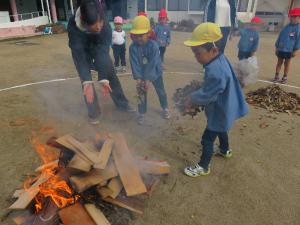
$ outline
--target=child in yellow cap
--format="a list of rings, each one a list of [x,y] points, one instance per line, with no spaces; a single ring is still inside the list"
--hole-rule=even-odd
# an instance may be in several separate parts
[[[165,120],[170,118],[168,107],[167,97],[164,86],[163,77],[162,64],[160,56],[159,48],[156,42],[152,40],[150,40],[149,36],[151,29],[150,22],[148,18],[144,16],[138,16],[133,19],[132,25],[132,29],[130,32],[133,37],[133,42],[129,49],[129,54],[133,77],[136,81],[137,91],[139,99],[138,110],[139,114],[138,121],[139,124],[143,124],[145,120],[145,114],[147,110],[147,92],[149,87],[150,81],[154,87],[159,98],[160,104],[162,108],[162,115]]]
[[[185,99],[185,106],[188,110],[192,105],[204,106],[207,119],[207,126],[201,139],[202,149],[202,155],[200,161],[194,166],[189,166],[184,169],[184,173],[189,176],[194,177],[206,175],[210,173],[209,165],[214,152],[214,142],[218,136],[220,144],[215,153],[229,159],[232,155],[232,151],[229,147],[228,132],[231,128],[235,120],[247,115],[248,109],[242,90],[230,63],[226,57],[219,51],[222,35],[219,25],[212,23],[202,23],[194,29],[191,39],[184,42],[185,45],[191,47],[197,61],[204,66],[205,70],[204,81],[203,86]]]

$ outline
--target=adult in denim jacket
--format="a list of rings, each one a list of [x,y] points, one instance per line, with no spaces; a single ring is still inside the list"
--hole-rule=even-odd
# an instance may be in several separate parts
[[[238,27],[237,23],[236,12],[237,1],[235,0],[208,0],[204,13],[204,22],[210,22],[218,24],[220,26],[223,37],[221,40],[220,47],[220,53],[224,53],[225,48],[227,43],[228,37],[232,29],[234,29]]]

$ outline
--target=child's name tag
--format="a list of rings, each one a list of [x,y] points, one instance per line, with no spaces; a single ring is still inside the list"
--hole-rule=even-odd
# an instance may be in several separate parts
[[[143,63],[144,65],[148,63],[148,59],[145,57],[143,57]]]
[[[164,35],[167,35],[167,32],[164,32]]]
[[[249,38],[250,41],[254,41],[254,38],[252,37]]]
[[[295,36],[295,32],[293,32],[289,33],[290,38],[291,37],[294,37]]]

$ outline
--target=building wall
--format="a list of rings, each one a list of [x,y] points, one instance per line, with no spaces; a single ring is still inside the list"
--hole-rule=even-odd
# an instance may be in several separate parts
[[[289,1],[287,0],[259,0],[258,2],[257,11],[257,15],[261,17],[265,23],[266,25],[266,29],[270,28],[270,27],[274,26],[275,30],[279,30],[287,23],[288,19],[288,15]]]
[[[16,3],[19,15],[20,14],[29,13],[38,11],[36,0],[16,0]]]
[[[203,20],[203,12],[200,12],[196,14],[189,14],[188,11],[168,11],[168,17],[170,22],[179,22],[183,20],[187,20],[191,19],[192,20],[197,24],[202,22]],[[158,21],[158,15],[159,11],[147,11],[148,15],[149,18],[153,17],[156,22]]]

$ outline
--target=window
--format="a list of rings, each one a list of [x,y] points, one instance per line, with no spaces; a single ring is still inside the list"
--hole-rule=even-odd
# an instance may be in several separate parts
[[[162,8],[165,8],[166,6],[166,0],[148,0],[147,3],[147,10],[152,11],[158,11]]]
[[[247,12],[249,0],[239,0],[238,6],[238,10],[236,11],[241,12]]]
[[[207,4],[208,0],[190,0],[189,9],[191,11],[204,11]]]
[[[188,0],[169,0],[168,3],[168,10],[171,11],[187,11],[188,9]]]

